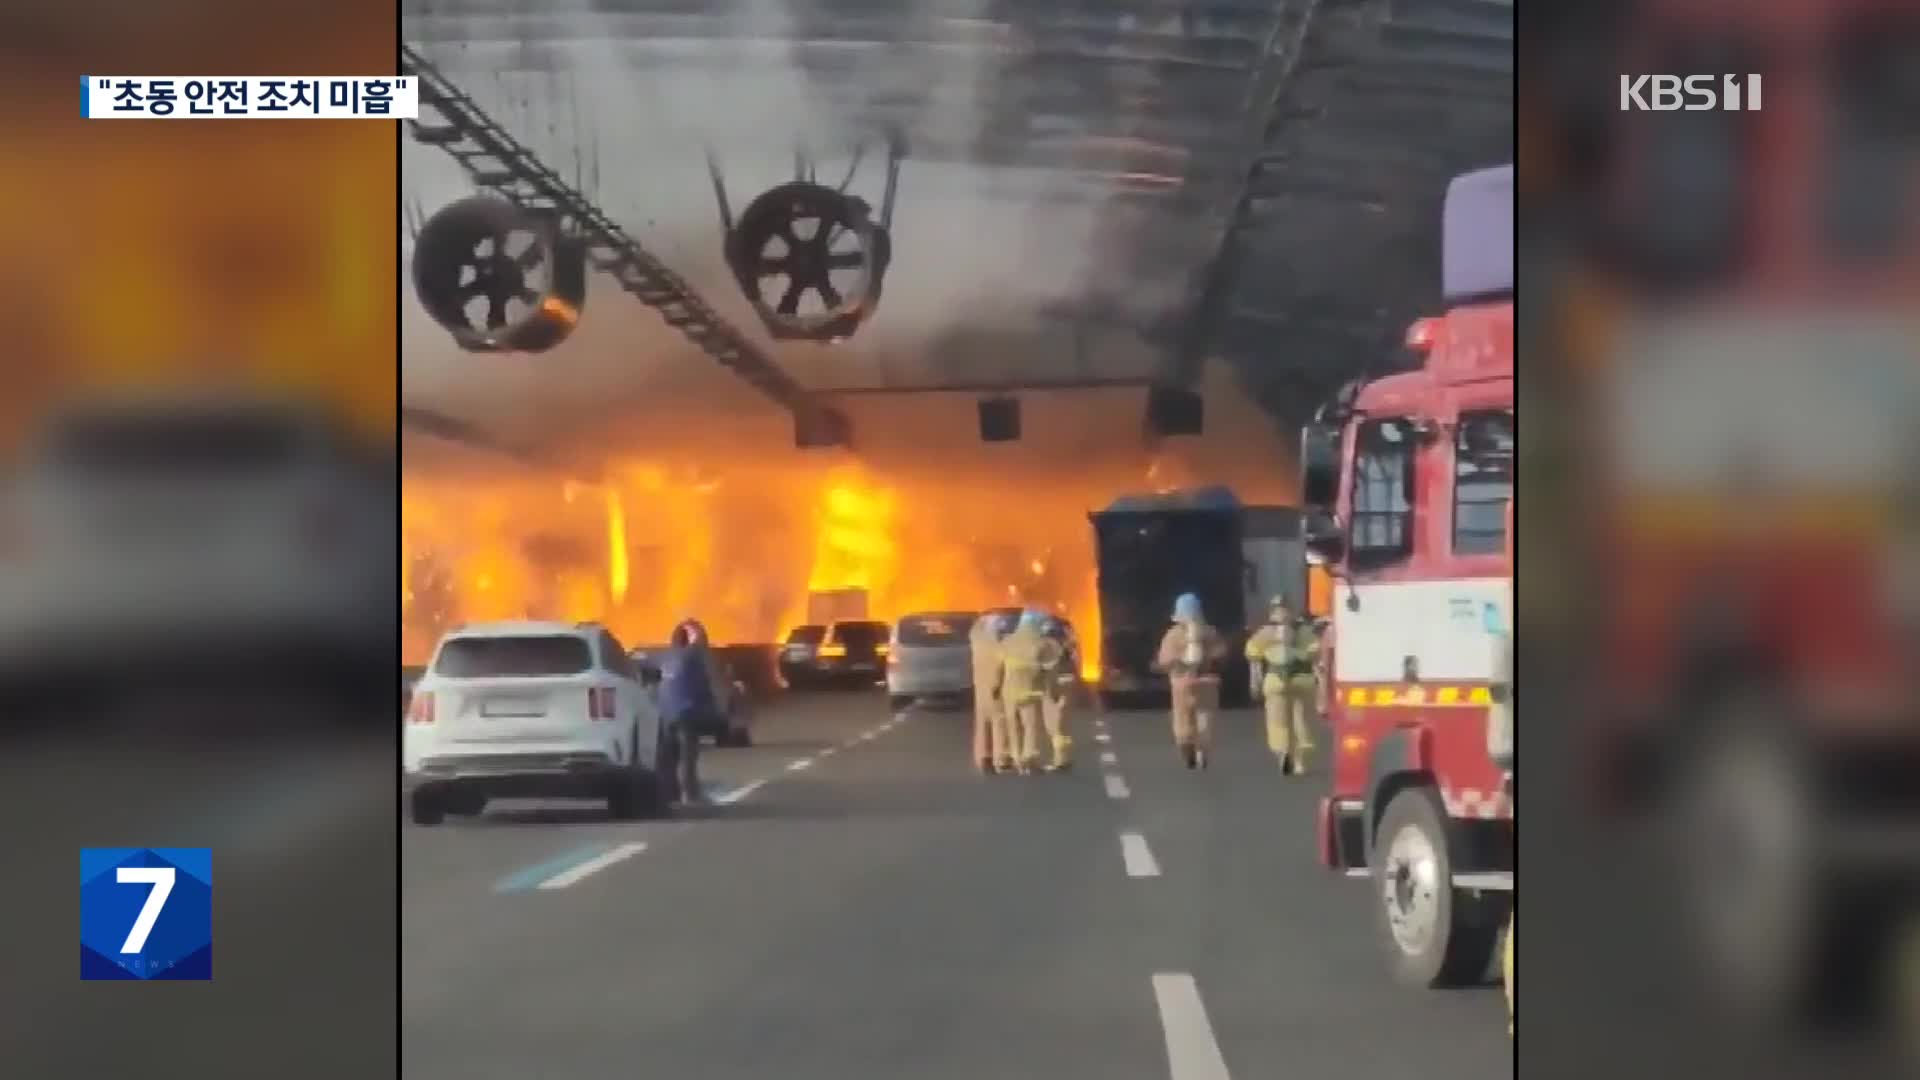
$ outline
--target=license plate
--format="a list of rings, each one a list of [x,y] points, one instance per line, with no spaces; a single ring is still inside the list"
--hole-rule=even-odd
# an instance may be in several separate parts
[[[492,718],[519,718],[543,716],[546,712],[539,702],[522,699],[494,699],[482,703],[480,712],[483,717]]]

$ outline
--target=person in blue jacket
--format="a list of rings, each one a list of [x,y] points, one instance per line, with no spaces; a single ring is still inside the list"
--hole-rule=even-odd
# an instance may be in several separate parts
[[[675,627],[670,640],[670,649],[662,662],[659,701],[662,723],[667,725],[676,762],[676,783],[682,802],[695,803],[705,800],[697,770],[702,720],[717,709],[710,670],[712,662],[705,634],[697,622],[688,619]]]

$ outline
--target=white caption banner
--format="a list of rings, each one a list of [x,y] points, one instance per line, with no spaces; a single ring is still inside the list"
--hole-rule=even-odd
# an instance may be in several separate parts
[[[419,83],[415,77],[315,76],[235,77],[223,76],[100,76],[82,76],[82,117],[90,119],[417,119],[419,114]]]

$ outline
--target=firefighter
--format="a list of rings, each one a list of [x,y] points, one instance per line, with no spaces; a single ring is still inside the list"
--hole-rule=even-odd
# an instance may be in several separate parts
[[[1030,608],[1022,612],[1015,631],[1000,641],[999,652],[1003,665],[1001,683],[1002,697],[1012,740],[1015,767],[1024,776],[1040,766],[1042,757],[1039,745],[1044,699],[1062,654],[1059,644],[1042,633],[1044,613]]]
[[[969,635],[972,668],[974,716],[973,755],[976,765],[982,773],[1009,772],[1014,766],[1006,712],[1001,696],[1001,662],[999,654],[999,642],[1004,632],[997,616],[986,614],[975,620]]]
[[[1177,597],[1172,624],[1162,638],[1153,666],[1169,676],[1172,729],[1177,752],[1188,769],[1205,769],[1208,765],[1212,717],[1218,706],[1219,686],[1218,666],[1227,651],[1223,636],[1206,622],[1199,598],[1190,592]]]
[[[1514,1032],[1515,990],[1514,951],[1514,933],[1517,917],[1517,908],[1510,916],[1509,924],[1505,937],[1503,963],[1503,973],[1506,995],[1509,1007],[1509,1034],[1511,1038]]]
[[[1042,699],[1041,714],[1050,743],[1052,757],[1046,771],[1053,773],[1068,771],[1071,767],[1072,740],[1067,727],[1070,699],[1077,682],[1077,659],[1065,645],[1067,628],[1059,619],[1049,616],[1043,622],[1042,631],[1050,642],[1058,646],[1059,654],[1049,675],[1045,694]]]
[[[1312,728],[1320,699],[1318,668],[1320,656],[1320,639],[1311,624],[1293,615],[1284,596],[1276,596],[1271,600],[1269,621],[1249,638],[1246,648],[1253,697],[1263,702],[1269,748],[1279,761],[1282,775],[1300,775],[1306,773],[1308,756],[1314,746]]]

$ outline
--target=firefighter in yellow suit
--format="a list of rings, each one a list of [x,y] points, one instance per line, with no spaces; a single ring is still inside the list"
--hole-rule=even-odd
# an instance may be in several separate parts
[[[1503,972],[1506,994],[1509,1006],[1509,1033],[1511,1038],[1514,1032],[1515,988],[1514,955],[1514,933],[1517,917],[1517,909],[1510,917],[1509,925],[1505,937],[1503,964]]]
[[[1052,757],[1045,771],[1052,773],[1068,771],[1071,767],[1072,739],[1067,726],[1071,697],[1077,686],[1077,673],[1070,662],[1073,658],[1064,644],[1067,628],[1057,619],[1050,616],[1042,620],[1041,628],[1046,637],[1060,647],[1060,656],[1049,671],[1046,692],[1042,699],[1042,720],[1051,745]]]
[[[1177,752],[1188,769],[1207,769],[1211,743],[1211,722],[1219,702],[1219,664],[1227,652],[1226,640],[1206,621],[1199,597],[1189,593],[1177,597],[1172,624],[1162,637],[1153,667],[1168,674],[1173,735]]]
[[[1279,761],[1283,776],[1305,774],[1309,755],[1314,747],[1312,729],[1319,698],[1317,667],[1320,651],[1319,636],[1308,622],[1294,618],[1283,595],[1271,600],[1269,621],[1250,637],[1246,647],[1254,696],[1263,701],[1268,746]]]
[[[1022,774],[1030,773],[1041,765],[1040,735],[1043,723],[1043,702],[1063,654],[1059,643],[1045,635],[1042,629],[1043,614],[1033,608],[1022,612],[1015,630],[1000,642],[999,653],[1003,664],[1001,684],[1012,741],[1015,768]]]
[[[972,669],[974,708],[973,757],[978,768],[984,773],[1011,771],[1014,763],[1006,710],[1001,697],[1002,664],[999,652],[1002,631],[996,615],[984,614],[974,622],[969,635]]]

